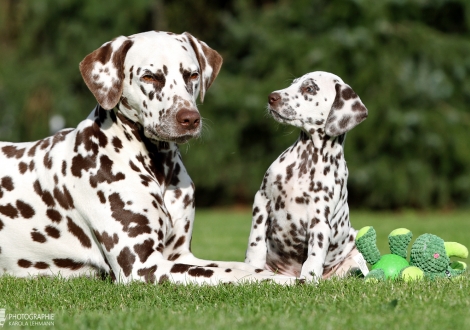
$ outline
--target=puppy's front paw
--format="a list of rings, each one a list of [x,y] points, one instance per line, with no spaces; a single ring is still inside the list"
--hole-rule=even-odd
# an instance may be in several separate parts
[[[322,278],[322,274],[320,270],[318,273],[318,274],[313,270],[308,270],[304,268],[306,267],[302,267],[301,276],[300,274],[299,280],[303,280],[307,283],[318,283],[318,281]]]
[[[302,283],[314,283],[314,284],[318,283],[318,277],[307,274],[309,275],[301,275],[298,279],[299,282]]]

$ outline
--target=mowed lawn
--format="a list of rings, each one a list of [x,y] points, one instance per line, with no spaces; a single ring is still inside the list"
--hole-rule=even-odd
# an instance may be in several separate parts
[[[38,279],[20,280],[9,277],[0,278],[0,309],[5,308],[6,314],[53,313],[54,325],[36,327],[44,329],[470,329],[470,275],[457,280],[422,281],[412,283],[394,282],[366,283],[356,278],[322,281],[317,285],[298,285],[287,287],[270,284],[221,285],[213,287],[181,286],[166,284],[158,286],[139,283],[124,285],[82,278],[70,280],[43,278]],[[375,213],[355,211],[350,216],[356,229],[372,224],[377,230],[380,250],[384,253],[388,253],[387,236],[390,231],[399,227],[406,227],[413,231],[415,239],[419,234],[427,232],[438,234],[447,241],[457,241],[470,247],[470,212],[428,212]],[[192,246],[195,255],[202,258],[222,260],[243,260],[251,222],[249,210],[201,210],[197,212]],[[13,330],[7,319],[4,328]],[[23,322],[24,328],[31,328],[30,324]]]

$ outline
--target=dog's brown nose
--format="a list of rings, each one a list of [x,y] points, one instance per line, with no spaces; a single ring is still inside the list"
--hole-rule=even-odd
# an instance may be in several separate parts
[[[188,130],[190,130],[194,129],[198,127],[200,123],[200,114],[196,111],[184,108],[180,110],[179,110],[176,115],[176,119],[180,125],[184,128]]]
[[[281,99],[281,95],[279,93],[273,92],[268,97],[268,103],[272,106],[273,106],[277,105],[278,101]]]

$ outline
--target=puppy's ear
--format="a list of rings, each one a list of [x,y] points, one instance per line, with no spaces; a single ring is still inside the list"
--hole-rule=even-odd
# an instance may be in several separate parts
[[[366,119],[368,115],[368,111],[358,96],[349,85],[342,83],[335,83],[336,96],[326,122],[325,129],[325,133],[330,136],[337,136],[347,132]]]
[[[188,37],[190,43],[196,55],[199,65],[201,71],[200,74],[201,79],[200,94],[200,98],[201,102],[203,102],[205,94],[208,89],[217,76],[219,72],[222,65],[223,60],[220,54],[216,51],[212,49],[205,43],[192,36],[190,33],[184,32],[183,34]]]
[[[85,57],[79,65],[80,71],[85,82],[89,89],[93,94],[101,107],[107,110],[114,108],[119,101],[122,94],[124,77],[124,61],[127,53],[134,42],[127,37],[121,36],[104,44],[99,48]]]

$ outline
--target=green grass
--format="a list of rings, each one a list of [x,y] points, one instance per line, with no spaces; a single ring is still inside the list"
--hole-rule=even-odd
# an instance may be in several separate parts
[[[213,287],[179,286],[168,284],[158,286],[139,283],[127,285],[118,285],[107,282],[82,278],[70,280],[44,278],[24,280],[7,277],[0,278],[0,308],[6,308],[6,313],[54,313],[54,327],[40,327],[47,329],[265,329],[470,329],[470,275],[458,280],[421,281],[416,283],[386,282],[373,284],[354,279],[321,281],[319,285],[302,285],[287,287],[263,283],[237,286],[223,285]],[[232,211],[197,211],[192,251],[199,257],[211,259],[243,260],[250,224],[250,212]],[[391,229],[405,226],[413,231],[416,236],[425,232],[435,233],[447,240],[456,240],[470,247],[468,212],[445,213],[383,213],[353,212],[351,216],[355,228],[373,224],[377,231],[381,250],[388,253],[386,238]],[[7,323],[4,329],[13,329]]]

